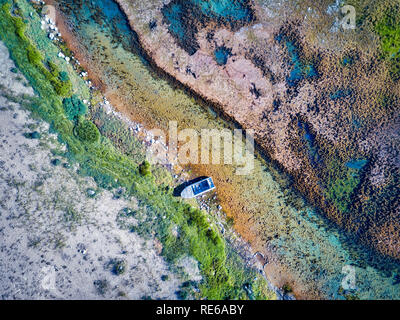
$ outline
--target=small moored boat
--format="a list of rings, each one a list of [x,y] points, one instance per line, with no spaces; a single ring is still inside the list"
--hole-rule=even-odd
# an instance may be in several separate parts
[[[192,184],[186,187],[181,193],[181,197],[187,199],[196,197],[212,190],[216,188],[211,177],[202,180],[198,182]]]

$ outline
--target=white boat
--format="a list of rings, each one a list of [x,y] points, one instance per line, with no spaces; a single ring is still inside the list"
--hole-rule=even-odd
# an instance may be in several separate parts
[[[194,198],[212,190],[216,188],[211,177],[209,177],[192,184],[186,187],[181,193],[181,197],[185,199],[187,199]]]

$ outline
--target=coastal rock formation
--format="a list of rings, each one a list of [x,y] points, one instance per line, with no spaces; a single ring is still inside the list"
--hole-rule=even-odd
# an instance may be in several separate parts
[[[385,50],[391,40],[381,22],[389,19],[395,31],[399,23],[387,16],[399,9],[387,1],[355,1],[360,19],[354,29],[343,28],[340,23],[344,17],[340,8],[340,2],[322,1],[316,6],[307,2],[288,1],[276,2],[265,0],[208,1],[194,0],[149,1],[117,0],[127,17],[143,48],[157,66],[210,102],[223,113],[246,129],[253,129],[261,150],[293,176],[296,186],[310,202],[320,207],[326,216],[366,244],[393,258],[400,259],[399,151],[399,103],[400,91],[395,53]]]

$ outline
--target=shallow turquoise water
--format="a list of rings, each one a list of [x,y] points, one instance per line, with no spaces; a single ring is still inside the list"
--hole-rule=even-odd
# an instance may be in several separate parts
[[[299,211],[293,208],[271,207],[269,195],[264,195],[265,203],[259,204],[266,208],[264,213],[266,224],[277,235],[268,243],[275,249],[282,261],[294,275],[301,277],[303,281],[313,283],[325,293],[328,298],[343,299],[339,292],[344,276],[342,272],[344,266],[349,265],[354,266],[356,273],[356,283],[357,287],[354,291],[361,298],[400,298],[400,285],[395,282],[400,273],[398,265],[389,259],[375,255],[359,247],[351,240],[351,236],[342,233],[319,215],[317,209],[308,207]],[[77,27],[76,32],[87,45],[88,54],[99,51],[96,42],[90,43],[90,38],[96,34],[107,34],[107,38],[111,39],[117,43],[122,43],[125,50],[124,58],[142,62],[141,68],[150,68],[144,57],[140,56],[137,47],[136,38],[129,28],[125,17],[111,0],[92,0],[93,5],[85,2],[80,11],[76,8],[69,15],[71,23]],[[316,150],[313,150],[313,142],[314,138],[307,128],[303,128],[305,142],[309,143],[311,155]],[[288,51],[293,49],[292,56],[296,68],[296,62],[299,69],[303,68],[296,53],[296,49],[289,46]],[[91,18],[94,12],[98,12],[102,17],[102,24],[97,23]],[[154,76],[153,80],[161,83],[166,86],[163,79]],[[357,158],[350,166],[358,166],[362,165]],[[208,112],[199,108],[192,114]],[[249,194],[259,192],[259,190],[248,190]],[[286,220],[281,217],[283,213],[288,215]],[[269,173],[265,172],[265,179],[269,178]],[[155,96],[164,94],[161,90]],[[108,66],[111,70],[114,66]],[[130,72],[136,71],[130,68]],[[280,188],[277,184],[274,188]]]
[[[243,0],[190,0],[193,4],[198,5],[201,9],[202,13],[211,18],[217,19],[222,18],[226,19],[230,21],[250,21],[252,17],[252,13],[247,3],[249,1]]]

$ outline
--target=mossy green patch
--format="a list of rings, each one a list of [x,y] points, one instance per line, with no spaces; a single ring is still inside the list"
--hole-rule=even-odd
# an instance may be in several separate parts
[[[333,202],[335,206],[339,211],[343,213],[347,212],[352,201],[351,198],[353,194],[355,189],[359,186],[360,182],[360,174],[359,170],[346,167],[345,165],[333,160],[330,164],[328,170],[329,177],[328,180],[328,185],[325,194],[327,198]]]
[[[400,78],[400,9],[397,5],[387,10],[383,18],[375,24],[375,30],[380,38],[381,44],[381,48],[386,59],[390,60],[391,67],[391,71],[392,75],[396,80]]]
[[[151,174],[150,163],[148,161],[144,161],[139,167],[139,171],[142,176],[150,176]]]
[[[91,121],[87,120],[82,120],[84,121],[79,121],[79,122],[75,128],[75,133],[78,138],[82,141],[92,143],[97,142],[100,138],[100,134],[96,126]]]

